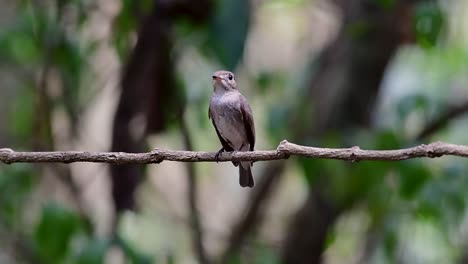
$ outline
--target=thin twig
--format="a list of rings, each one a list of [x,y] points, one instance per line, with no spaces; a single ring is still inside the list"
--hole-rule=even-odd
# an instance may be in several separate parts
[[[426,125],[417,136],[417,140],[422,140],[433,134],[446,126],[449,122],[458,117],[459,117],[464,114],[468,111],[468,100],[464,102],[454,106],[450,107],[446,112],[436,119],[433,120]]]
[[[354,162],[368,160],[391,161],[397,161],[425,157],[432,158],[444,156],[451,156],[468,157],[468,146],[451,144],[442,142],[435,142],[427,145],[423,144],[418,146],[403,149],[389,150],[363,150],[356,146],[349,148],[322,148],[303,146],[291,143],[285,140],[283,140],[276,150],[243,152],[236,151],[232,152],[222,153],[219,157],[219,162],[234,161],[261,161],[287,159],[290,156],[299,156],[311,158],[345,160]],[[63,163],[88,162],[122,164],[144,164],[159,163],[163,161],[194,162],[216,162],[216,152],[188,151],[158,149],[145,153],[103,152],[64,151],[42,152],[17,152],[10,149],[0,149],[0,161],[7,164],[14,163],[46,163],[54,162]]]

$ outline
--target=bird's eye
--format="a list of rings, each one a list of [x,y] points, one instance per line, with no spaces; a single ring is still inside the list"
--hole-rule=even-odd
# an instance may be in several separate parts
[[[233,80],[233,78],[234,78],[232,74],[229,74],[228,77],[229,80]]]

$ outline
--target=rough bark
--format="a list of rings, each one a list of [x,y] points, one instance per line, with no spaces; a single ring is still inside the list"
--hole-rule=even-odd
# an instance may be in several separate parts
[[[284,140],[280,144],[276,150],[250,151],[243,152],[239,151],[229,152],[224,152],[216,158],[217,152],[190,151],[176,150],[156,149],[150,152],[142,153],[108,152],[55,151],[49,152],[17,152],[11,149],[0,149],[0,161],[7,164],[16,163],[49,163],[54,162],[59,163],[92,162],[116,164],[149,164],[160,163],[164,161],[193,162],[212,162],[243,161],[265,161],[287,159],[291,156],[298,156],[310,158],[329,159],[342,160],[354,162],[363,161],[398,161],[417,158],[422,158],[426,157],[431,158],[440,157],[446,155],[464,157],[468,157],[468,146],[451,144],[440,142],[436,142],[426,145],[424,144],[409,148],[393,150],[363,150],[358,147],[344,148],[320,148],[297,145]]]

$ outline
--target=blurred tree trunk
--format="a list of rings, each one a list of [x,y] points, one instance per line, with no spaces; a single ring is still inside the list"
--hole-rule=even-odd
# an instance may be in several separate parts
[[[360,127],[371,128],[371,116],[382,79],[387,66],[400,44],[408,39],[409,16],[411,9],[409,1],[398,1],[389,8],[385,8],[376,1],[360,0],[343,1],[336,1],[344,15],[344,25],[336,40],[329,45],[318,60],[319,69],[310,84],[310,99],[314,108],[309,116],[313,117],[312,122],[315,126],[312,131],[304,131],[299,137],[300,141],[315,141],[320,140],[320,136],[330,131],[349,131],[353,128]],[[337,203],[327,192],[327,175],[320,175],[320,186],[316,185],[311,187],[308,197],[291,222],[284,243],[282,258],[284,263],[320,263],[322,254],[325,248],[326,237],[338,216],[356,201],[346,201],[346,206]],[[347,138],[343,133],[342,137]]]
[[[207,0],[195,2],[179,0],[177,1],[156,1],[151,12],[141,23],[138,33],[137,42],[124,69],[121,82],[122,91],[114,119],[111,151],[140,152],[146,149],[145,141],[148,134],[161,132],[165,130],[169,121],[180,119],[185,105],[183,93],[176,84],[173,61],[171,54],[174,43],[171,37],[171,31],[173,23],[182,16],[187,17],[195,24],[203,22],[207,19],[211,9],[211,1]],[[131,210],[135,209],[134,193],[143,176],[144,165],[111,165],[112,195],[116,211]]]
[[[147,134],[165,131],[170,121],[180,125],[186,146],[190,149],[192,145],[187,127],[182,119],[185,106],[184,92],[175,79],[174,59],[171,55],[174,44],[172,37],[172,27],[176,20],[183,17],[196,25],[207,21],[213,6],[211,0],[196,1],[180,0],[172,1],[155,1],[153,9],[149,16],[142,21],[138,34],[137,43],[131,54],[122,76],[121,85],[122,91],[114,120],[111,151],[140,152],[145,151],[146,140]],[[111,165],[112,195],[117,214],[114,224],[114,231],[118,222],[119,213],[125,210],[135,210],[135,191],[143,177],[144,165]],[[188,164],[188,200],[194,252],[198,259],[199,263],[209,263],[203,244],[203,236],[198,214],[197,201],[197,181],[194,164]]]
[[[154,11],[144,20],[138,33],[138,39],[135,47],[124,70],[121,83],[122,92],[114,119],[111,151],[140,152],[145,151],[145,140],[148,131],[158,132],[165,129],[165,116],[162,112],[162,102],[167,96],[171,96],[171,91],[174,86],[174,81],[171,61],[169,57],[171,44],[170,42],[167,22],[161,19],[156,7]],[[136,187],[142,178],[144,165],[111,165],[111,171],[113,187],[112,192],[116,211],[131,210],[135,208],[134,194]]]

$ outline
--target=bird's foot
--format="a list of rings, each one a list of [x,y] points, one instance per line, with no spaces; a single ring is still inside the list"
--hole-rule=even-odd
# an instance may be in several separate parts
[[[224,148],[224,147],[220,149],[215,156],[216,162],[219,163],[219,157],[221,153],[225,151]]]

